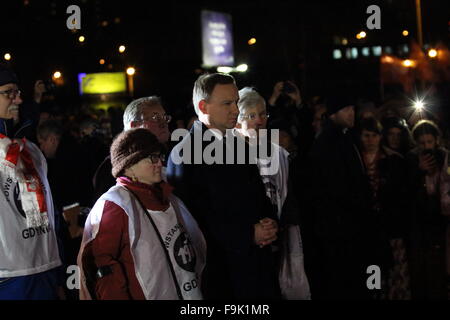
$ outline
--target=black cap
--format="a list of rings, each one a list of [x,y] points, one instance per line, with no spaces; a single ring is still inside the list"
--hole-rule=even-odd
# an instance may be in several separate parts
[[[343,92],[337,92],[333,94],[332,94],[326,99],[327,113],[330,116],[335,113],[348,106],[355,106],[355,100],[354,96],[351,92],[345,91]]]
[[[18,83],[18,79],[15,73],[9,68],[3,65],[0,65],[0,86],[1,86],[12,83],[16,84]]]

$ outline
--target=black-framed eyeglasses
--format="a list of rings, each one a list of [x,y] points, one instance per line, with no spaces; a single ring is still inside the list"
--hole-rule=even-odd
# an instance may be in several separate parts
[[[0,94],[2,94],[6,95],[9,99],[13,99],[21,95],[21,91],[18,89],[8,89],[10,90],[0,91]]]
[[[160,159],[161,163],[164,163],[166,155],[162,153],[160,154],[151,154],[147,157],[153,164],[157,164]]]

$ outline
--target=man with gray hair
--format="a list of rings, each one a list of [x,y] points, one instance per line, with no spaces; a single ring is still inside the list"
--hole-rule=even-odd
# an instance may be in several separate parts
[[[171,120],[171,116],[166,113],[162,105],[161,99],[156,96],[150,96],[137,99],[129,103],[124,112],[123,117],[124,131],[133,128],[146,128],[156,136],[160,142],[167,147],[169,142],[170,134],[168,124]],[[96,200],[111,187],[115,185],[115,180],[111,173],[112,167],[110,157],[109,155],[100,165],[95,174],[93,179],[94,191],[94,201]],[[163,176],[165,176],[164,171],[163,167]]]

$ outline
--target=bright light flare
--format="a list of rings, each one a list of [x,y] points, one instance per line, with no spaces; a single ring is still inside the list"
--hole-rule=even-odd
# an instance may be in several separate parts
[[[136,71],[135,68],[131,67],[130,67],[128,68],[127,68],[126,72],[129,76],[133,76],[134,75]]]
[[[250,45],[254,45],[256,43],[256,39],[254,38],[252,38],[248,40],[248,44]]]
[[[55,73],[54,71],[53,78],[56,79],[60,79],[62,76],[61,72],[57,71]]]
[[[421,100],[417,100],[419,101],[414,101],[413,105],[414,109],[418,111],[422,111],[425,107],[425,105],[423,101]]]
[[[437,50],[435,49],[430,49],[428,52],[428,56],[431,58],[436,58],[438,54]]]

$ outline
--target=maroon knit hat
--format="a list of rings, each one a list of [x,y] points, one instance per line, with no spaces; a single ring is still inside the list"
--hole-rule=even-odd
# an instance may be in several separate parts
[[[149,130],[140,128],[124,131],[115,138],[111,146],[110,151],[112,167],[112,175],[116,178],[123,175],[126,169],[132,166],[153,153],[161,152],[164,147],[158,140],[155,135],[150,132]]]

